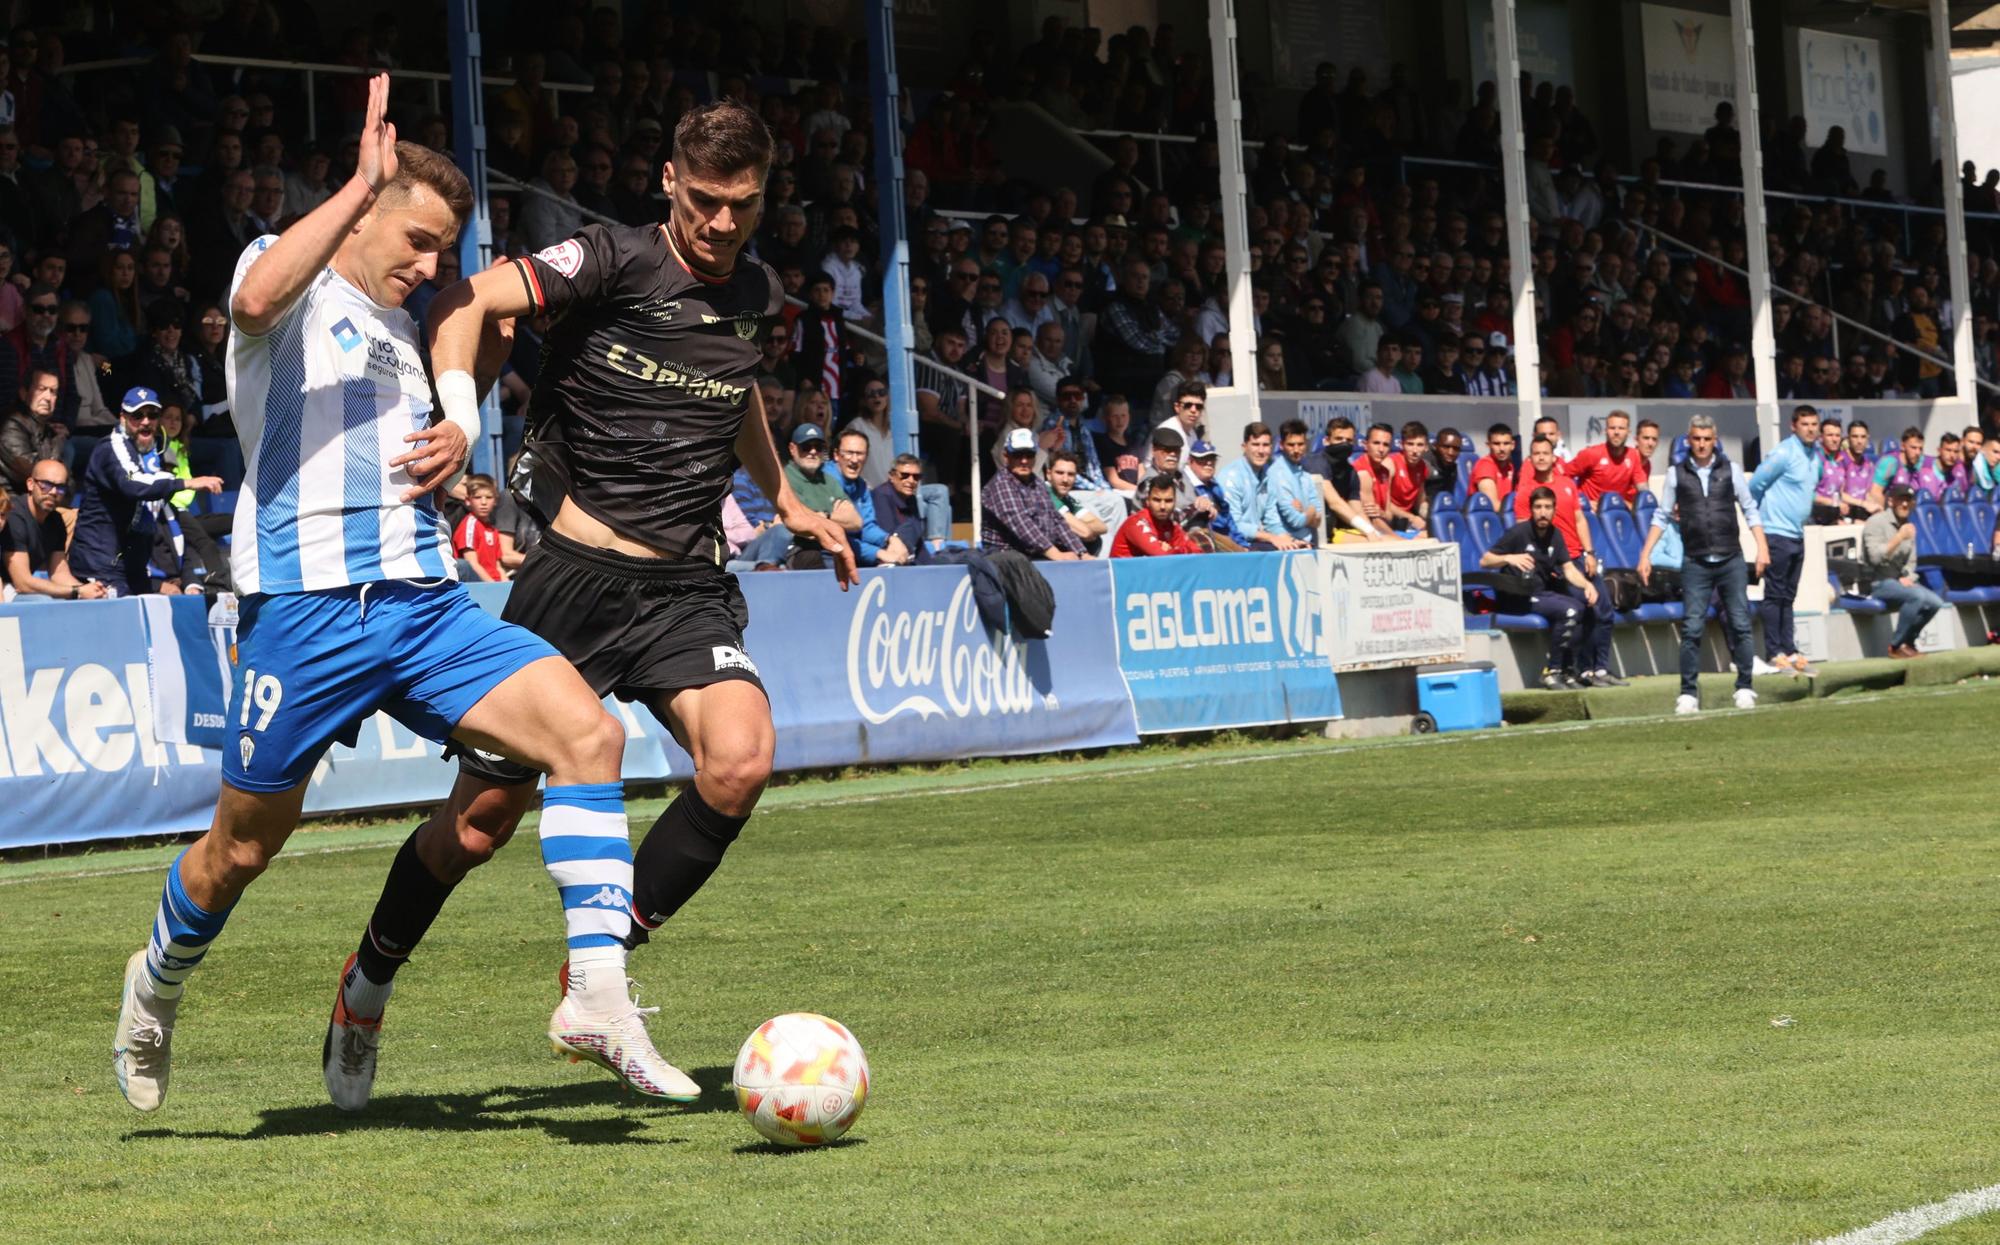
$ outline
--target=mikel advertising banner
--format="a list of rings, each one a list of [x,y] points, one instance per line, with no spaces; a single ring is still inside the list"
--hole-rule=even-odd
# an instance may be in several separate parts
[[[1386,542],[1330,546],[1316,554],[1322,575],[1322,603],[1333,667],[1344,670],[1460,659],[1465,647],[1460,561],[1457,544]]]
[[[1338,686],[1323,641],[1320,574],[1311,552],[1293,553],[1183,555],[1110,560],[1116,600],[1118,655],[1143,734],[1334,719],[1341,716]]]

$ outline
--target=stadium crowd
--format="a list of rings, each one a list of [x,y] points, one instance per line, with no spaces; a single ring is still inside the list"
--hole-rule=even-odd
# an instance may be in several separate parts
[[[491,197],[495,250],[513,256],[555,244],[589,219],[662,220],[657,175],[675,119],[693,104],[728,95],[757,108],[779,140],[755,250],[799,301],[766,330],[758,385],[795,490],[847,526],[869,565],[927,561],[977,506],[988,544],[1046,557],[1263,549],[1425,530],[1440,491],[1529,510],[1515,477],[1560,481],[1597,479],[1604,459],[1551,442],[1548,467],[1492,429],[1484,458],[1458,429],[1334,423],[1315,444],[1303,425],[1249,428],[1241,459],[1222,469],[1203,423],[1207,387],[1230,382],[1220,189],[1205,47],[1165,25],[1110,34],[1051,18],[1018,50],[982,31],[940,89],[913,93],[902,112],[921,455],[894,454],[883,355],[858,329],[880,329],[883,308],[864,44],[848,32],[795,21],[773,31],[738,13],[698,16],[658,2],[614,10],[571,1],[507,14],[486,64],[514,82],[488,91],[491,168],[525,187]],[[203,55],[315,59],[361,67],[442,66],[441,31],[405,31],[393,15],[328,32],[307,7],[235,0],[204,26],[165,6],[102,23],[19,26],[0,63],[0,386],[19,403],[7,420],[0,466],[18,520],[62,469],[82,510],[93,462],[182,478],[171,495],[143,498],[118,556],[152,564],[132,591],[225,583],[215,550],[232,494],[191,485],[202,446],[234,440],[223,375],[226,282],[242,246],[313,208],[353,173],[361,77],[323,76],[311,102],[297,74],[208,64]],[[1289,117],[1252,98],[1251,238],[1258,378],[1266,388],[1507,396],[1515,392],[1510,254],[1496,175],[1500,127],[1495,84],[1420,92],[1403,72],[1323,65]],[[1700,139],[1662,141],[1628,179],[1610,161],[1569,87],[1523,79],[1538,327],[1550,397],[1750,397],[1743,238],[1735,121],[1726,103]],[[1811,147],[1800,117],[1765,134],[1770,188],[1883,202],[1881,214],[1831,202],[1791,202],[1765,239],[1775,281],[1814,304],[1776,303],[1783,400],[1934,395],[1942,370],[1912,351],[1834,328],[1834,310],[1920,351],[1939,351],[1958,312],[1942,294],[1942,224],[1903,243],[1885,184],[1855,185],[1838,129]],[[1112,141],[1109,166],[1086,186],[1045,185],[1001,164],[991,130],[1000,101],[1032,101],[1065,125],[1201,134],[1152,171],[1133,138]],[[1819,489],[1823,515],[1858,520],[1881,509],[1886,486],[1990,488],[1977,428],[1877,481],[1865,431]],[[504,579],[539,535],[501,487],[474,477],[451,514],[466,575]],[[741,475],[724,517],[734,564],[745,569],[819,564],[772,525],[769,505]],[[522,322],[500,385],[510,451],[517,445],[547,323]],[[1975,230],[1974,319],[1982,373],[1995,372],[2000,266],[1989,231]],[[447,147],[450,126],[405,89],[394,106],[406,138]],[[144,58],[134,70],[80,80],[62,71],[71,60],[115,54]],[[449,254],[407,305],[418,321],[458,268]],[[157,394],[153,435],[136,440],[125,394]],[[1967,206],[1994,210],[1997,181],[1967,166]],[[1649,471],[1659,431],[1640,422],[1630,450]],[[9,569],[32,536],[17,522],[6,537]],[[51,585],[67,590],[66,568],[29,557]],[[308,110],[336,141],[308,139]]]

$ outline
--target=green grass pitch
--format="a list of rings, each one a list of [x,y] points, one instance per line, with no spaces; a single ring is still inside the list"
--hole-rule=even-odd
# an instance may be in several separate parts
[[[562,954],[559,909],[529,834],[464,884],[397,986],[372,1110],[350,1117],[325,1105],[317,1061],[335,973],[357,937],[402,827],[307,833],[249,893],[187,992],[166,1108],[141,1118],[116,1093],[108,1055],[123,959],[143,938],[160,886],[161,849],[0,865],[0,1230],[8,1241],[901,1241],[1808,1242],[2000,1179],[1995,999],[2000,983],[2000,859],[1991,750],[2000,686],[1977,684],[1717,714],[1341,746],[1316,741],[805,785],[776,791],[710,887],[633,961],[659,1045],[709,1090],[688,1110],[624,1097],[602,1073],[551,1058],[543,1034]],[[759,1143],[723,1089],[739,1042],[758,1021],[784,1010],[822,1010],[853,1027],[873,1062],[875,1090],[848,1144],[780,1153]],[[2000,1241],[1999,1216],[1956,1224],[1926,1242]]]

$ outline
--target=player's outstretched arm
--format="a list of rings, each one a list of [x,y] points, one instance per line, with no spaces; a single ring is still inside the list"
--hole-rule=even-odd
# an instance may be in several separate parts
[[[857,563],[843,526],[804,507],[790,488],[778,460],[760,390],[752,385],[749,391],[749,409],[735,444],[736,454],[761,492],[772,501],[777,520],[793,533],[812,536],[833,559],[837,581],[844,592],[857,580]]]
[[[407,466],[414,482],[403,498],[408,501],[450,484],[464,464],[469,447],[480,434],[479,402],[482,394],[490,387],[505,357],[503,349],[490,348],[507,336],[494,328],[535,311],[515,262],[509,261],[452,284],[437,296],[430,309],[430,344],[437,396],[445,418],[432,426],[404,436],[415,448],[389,461],[391,466]]]
[[[396,174],[395,127],[384,120],[390,81],[386,73],[371,78],[358,170],[333,196],[286,231],[248,268],[231,301],[230,312],[235,331],[261,337],[272,330],[325,268],[354,225],[373,207],[379,190]]]

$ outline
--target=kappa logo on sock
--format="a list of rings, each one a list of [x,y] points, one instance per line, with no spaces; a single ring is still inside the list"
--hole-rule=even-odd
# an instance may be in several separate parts
[[[596,893],[580,901],[579,906],[600,906],[621,909],[628,908],[628,902],[623,893],[606,884]]]
[[[740,669],[755,675],[759,673],[753,661],[740,649],[730,646],[712,646],[712,653],[715,670]]]

